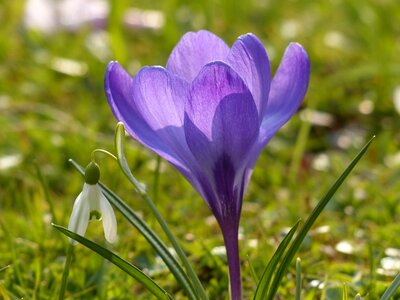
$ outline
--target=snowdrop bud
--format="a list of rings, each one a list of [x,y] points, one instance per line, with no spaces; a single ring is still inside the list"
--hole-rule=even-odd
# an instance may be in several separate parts
[[[92,161],[92,162],[89,163],[85,170],[85,182],[88,184],[93,185],[97,184],[100,178],[100,169],[97,163],[96,163]]]

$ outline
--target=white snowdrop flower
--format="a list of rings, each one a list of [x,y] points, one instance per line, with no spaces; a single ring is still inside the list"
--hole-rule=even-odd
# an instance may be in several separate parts
[[[80,235],[84,235],[90,220],[95,220],[102,221],[104,230],[105,237],[108,242],[113,243],[117,240],[117,225],[115,215],[112,207],[103,194],[99,185],[98,184],[100,177],[100,171],[98,166],[95,162],[91,162],[85,169],[85,183],[82,191],[76,199],[73,208],[68,227],[68,229]],[[70,241],[74,246],[77,242],[70,238]]]

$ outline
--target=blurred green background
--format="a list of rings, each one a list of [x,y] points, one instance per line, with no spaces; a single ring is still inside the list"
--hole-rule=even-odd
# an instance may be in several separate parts
[[[0,6],[0,299],[56,299],[59,288],[66,252],[67,239],[51,227],[51,222],[67,226],[73,202],[84,184],[82,178],[68,163],[69,157],[86,166],[93,148],[102,148],[113,151],[113,136],[116,123],[104,95],[103,76],[108,60],[118,60],[133,75],[143,65],[165,65],[170,52],[185,32],[208,28],[231,45],[240,34],[252,31],[262,40],[269,54],[273,71],[290,41],[300,42],[309,54],[312,66],[310,87],[301,110],[272,140],[259,159],[243,205],[240,240],[245,298],[249,299],[257,286],[250,269],[259,277],[286,230],[300,218],[306,218],[316,203],[371,135],[378,135],[368,153],[323,213],[298,254],[302,258],[304,299],[339,299],[344,283],[352,297],[359,291],[366,299],[377,299],[400,269],[400,135],[400,5],[397,0],[263,1],[211,1],[103,1],[1,0]],[[178,172],[162,161],[157,205],[182,243],[212,299],[228,299],[227,262],[220,250],[223,243],[217,224],[205,204]],[[133,279],[81,246],[77,245],[68,284],[67,299],[148,299],[152,298]],[[111,247],[123,257],[149,272],[159,284],[180,299],[185,299],[180,289],[144,239],[118,214],[120,242]],[[126,181],[115,162],[106,157],[99,157],[103,181],[115,191],[160,232],[148,210]],[[128,141],[127,154],[133,173],[152,191],[156,156],[133,140]],[[293,299],[295,269],[291,269],[280,290],[281,299]],[[105,243],[100,223],[92,223],[86,236],[100,243]],[[44,182],[40,180],[37,169],[43,174]]]

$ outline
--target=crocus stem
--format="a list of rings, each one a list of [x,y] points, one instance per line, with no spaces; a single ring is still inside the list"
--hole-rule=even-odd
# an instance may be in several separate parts
[[[228,262],[229,269],[230,291],[230,300],[241,300],[242,298],[241,276],[240,267],[240,263],[238,243],[238,228],[229,228],[223,232],[224,239],[226,250]]]

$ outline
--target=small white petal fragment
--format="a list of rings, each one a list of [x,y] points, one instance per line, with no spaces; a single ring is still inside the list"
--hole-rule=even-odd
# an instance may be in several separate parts
[[[20,164],[22,160],[22,156],[19,154],[10,154],[12,155],[7,155],[0,157],[0,170],[6,170],[14,167]]]
[[[383,269],[388,270],[399,270],[400,268],[400,259],[392,257],[385,257],[381,259],[381,265]]]
[[[86,198],[89,192],[88,186],[89,185],[85,184],[82,192],[78,196],[74,203],[73,210],[70,219],[68,227],[69,230],[74,232],[80,235],[84,235],[86,231],[88,225],[90,213],[89,203]],[[74,246],[76,243],[76,241],[70,239],[70,241]]]
[[[283,22],[282,27],[281,25],[280,32],[282,37],[290,39],[294,39],[298,34],[300,29],[300,23],[295,20],[290,20]]]
[[[396,248],[387,248],[386,250],[385,248],[385,253],[387,256],[396,257],[400,258],[400,249]]]
[[[326,46],[336,49],[341,50],[343,50],[347,48],[349,43],[347,39],[344,35],[344,34],[338,31],[331,31],[327,33],[326,33],[324,38],[324,42]]]
[[[115,243],[117,239],[117,224],[115,215],[113,210],[110,204],[103,194],[101,192],[100,197],[100,205],[102,216],[103,225],[105,237],[108,242],[111,243]]]
[[[331,164],[330,159],[328,155],[324,153],[321,154],[317,155],[316,155],[312,162],[312,166],[315,170],[322,171],[329,171]]]
[[[218,247],[214,247],[211,251],[211,254],[219,257],[223,257],[226,256],[226,250],[225,246],[216,246]]]
[[[160,11],[154,10],[144,10],[133,8],[126,11],[124,18],[124,23],[129,27],[143,29],[150,29],[155,30],[159,29],[163,27],[165,23],[165,18],[164,14]]]
[[[315,280],[311,280],[309,284],[310,286],[314,288],[323,289],[325,286],[324,282],[322,282],[318,280],[314,279]]]
[[[307,109],[303,109],[300,113],[300,117],[302,121],[308,122],[316,126],[330,127],[334,125],[335,120],[333,116],[331,114],[324,112],[315,110]]]
[[[342,241],[338,243],[335,248],[336,248],[337,251],[346,254],[352,254],[354,252],[354,248],[353,248],[352,244],[351,244],[347,241]]]
[[[371,114],[374,110],[374,102],[372,100],[366,99],[365,99],[358,105],[358,109],[361,114],[367,115]]]
[[[393,93],[393,100],[394,106],[398,114],[400,114],[400,86],[396,86]]]
[[[85,75],[88,69],[88,67],[86,63],[66,58],[58,57],[54,57],[50,62],[50,67],[55,71],[71,76],[81,76]]]

